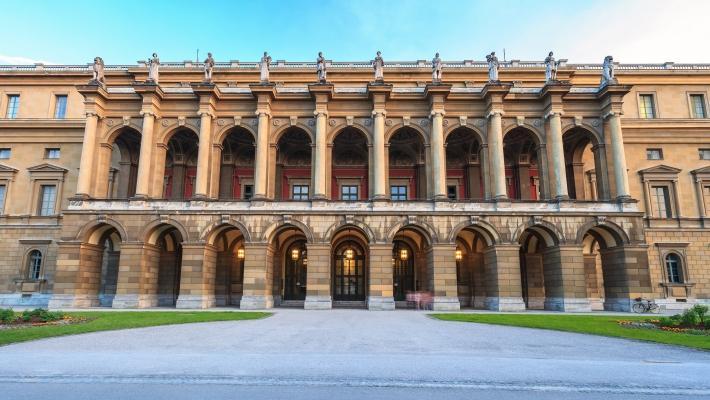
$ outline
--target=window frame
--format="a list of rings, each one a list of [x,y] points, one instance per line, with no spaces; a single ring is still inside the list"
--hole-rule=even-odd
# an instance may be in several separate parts
[[[698,91],[691,91],[687,93],[687,97],[689,113],[689,117],[692,119],[704,119],[709,118],[708,113],[708,97],[706,92]],[[693,96],[701,96],[702,100],[702,104],[704,113],[704,116],[702,117],[695,116],[695,109],[694,105],[692,101]]]
[[[48,147],[50,148],[45,148],[45,150],[44,159],[48,159],[55,160],[59,159],[61,156],[61,148],[59,147]],[[50,157],[50,156],[53,151],[57,151],[57,156],[55,157]]]
[[[340,194],[340,201],[358,201],[360,198],[360,189],[359,184],[348,183],[344,183],[339,186]],[[350,189],[349,193],[343,193],[346,188]],[[354,198],[345,198],[345,196],[352,197],[354,196]],[[352,189],[355,189],[353,194]]]
[[[637,103],[638,115],[639,119],[656,119],[660,118],[658,110],[658,104],[657,97],[655,92],[637,92]],[[642,114],[642,97],[647,97],[645,96],[650,96],[651,100],[651,111],[654,115],[652,117],[644,116]],[[644,105],[644,109],[646,109],[645,104]]]
[[[409,189],[408,185],[404,184],[390,184],[390,200],[393,201],[408,201],[409,199]],[[395,194],[393,191],[393,188],[403,188],[404,190],[404,198],[394,198],[397,197],[401,197],[402,193],[398,191],[399,192]]]
[[[294,201],[308,201],[310,198],[310,185],[306,183],[294,183],[290,185],[290,199]],[[296,193],[296,188],[300,188],[300,193]],[[306,188],[305,193],[303,192],[303,188]],[[295,198],[298,194],[299,198]],[[305,196],[305,198],[302,197]]]
[[[0,148],[0,160],[9,160],[12,156],[12,148],[10,147],[2,147],[4,148]],[[4,151],[7,150],[7,157],[2,157],[2,152]]]
[[[67,112],[68,108],[68,93],[63,92],[54,93],[53,100],[53,108],[52,106],[53,112],[52,117],[55,119],[66,119]],[[63,113],[60,117],[57,114],[59,110],[58,105],[59,107],[59,99],[64,97],[64,106]]]
[[[26,252],[25,261],[25,271],[24,276],[28,281],[33,282],[39,281],[43,279],[44,266],[45,262],[45,255],[40,249],[36,248],[32,248]],[[35,253],[39,254],[39,264],[36,269],[36,274],[32,273],[35,271],[32,256]]]
[[[49,217],[57,215],[57,201],[58,193],[57,195],[58,185],[50,183],[40,184],[38,200],[36,212],[37,216],[45,217]],[[54,191],[53,196],[54,197],[51,202],[51,205],[49,201],[47,203],[48,207],[46,207],[47,213],[45,213],[45,188],[53,188]]]
[[[18,117],[21,97],[21,93],[16,93],[6,93],[5,96],[6,100],[4,110],[5,111],[4,116],[7,119],[17,119]],[[17,98],[16,106],[14,108],[14,113],[12,117],[10,115],[10,106],[12,98]]]
[[[699,160],[704,161],[710,161],[710,148],[698,148],[698,152]],[[703,158],[702,154],[705,152],[707,152],[709,156],[708,158]]]
[[[664,159],[663,148],[646,148],[646,159],[650,161],[659,161]],[[657,151],[659,156],[659,158],[651,158],[649,153]]]
[[[663,258],[664,262],[664,267],[666,270],[666,282],[672,284],[682,284],[686,282],[684,282],[682,257],[678,253],[674,251],[668,251]],[[671,270],[669,267],[670,258],[675,257],[675,274],[671,274]]]
[[[645,207],[646,219],[651,220],[655,219],[660,220],[676,219],[681,217],[681,205],[678,196],[678,175],[683,170],[662,164],[657,165],[638,171],[642,181],[645,200]],[[655,188],[662,187],[667,188],[666,207],[670,204],[670,208],[666,208],[667,212],[666,216],[659,216],[656,208],[653,202]],[[668,210],[670,210],[670,217],[668,217]]]

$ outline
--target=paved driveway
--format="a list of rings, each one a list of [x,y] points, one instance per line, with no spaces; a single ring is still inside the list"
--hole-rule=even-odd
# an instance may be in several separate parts
[[[167,385],[173,389],[204,384],[203,389],[230,386],[245,389],[271,387],[289,393],[289,397],[298,398],[298,387],[314,392],[336,387],[354,388],[411,391],[418,393],[439,389],[449,393],[476,389],[483,392],[515,390],[555,394],[561,398],[570,398],[581,393],[601,398],[640,398],[644,395],[689,396],[710,395],[710,353],[675,347],[577,334],[509,327],[438,321],[416,311],[372,312],[361,310],[336,310],[324,311],[278,310],[274,316],[262,320],[179,325],[96,333],[23,343],[0,348],[0,387],[17,394],[25,393],[29,383],[43,383],[43,388],[58,387],[72,388],[123,387],[126,391],[135,386]]]

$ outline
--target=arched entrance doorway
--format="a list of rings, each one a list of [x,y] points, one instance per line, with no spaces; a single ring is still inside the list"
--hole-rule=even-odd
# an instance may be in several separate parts
[[[367,138],[364,133],[355,128],[346,128],[339,133],[333,141],[332,152],[331,181],[331,199],[336,200],[350,201],[365,200],[369,197],[368,179],[369,175],[368,164],[369,159]]]
[[[570,199],[585,200],[609,200],[608,183],[608,178],[606,174],[606,160],[604,144],[599,144],[597,138],[590,132],[582,128],[576,127],[563,134],[566,172],[568,190]]]
[[[180,200],[189,199],[194,195],[196,175],[197,156],[198,148],[198,137],[194,132],[188,129],[182,129],[175,133],[168,142],[165,164],[163,187],[163,198],[171,200]]]
[[[312,152],[310,136],[302,129],[297,127],[291,127],[281,136],[277,143],[276,150],[275,195],[275,199],[302,201],[309,200],[311,196],[311,181],[312,175],[311,166]]]
[[[457,200],[472,199],[479,200],[484,198],[484,184],[481,158],[481,145],[478,139],[478,134],[466,127],[461,127],[456,129],[447,136],[446,141],[446,183],[447,197],[452,200]]]
[[[244,237],[239,229],[233,225],[225,224],[215,229],[207,238],[207,242],[214,246],[216,253],[215,283],[214,287],[215,303],[218,306],[239,305],[243,294],[244,272],[244,262],[246,255]]]
[[[544,197],[543,182],[544,175],[541,171],[541,164],[542,156],[537,136],[531,131],[522,127],[518,127],[505,134],[503,142],[504,148],[506,182],[508,197],[512,199],[523,200],[538,200]]]
[[[415,273],[414,269],[415,259],[415,255],[410,245],[405,240],[394,240],[392,256],[393,270],[393,290],[395,302],[407,301],[406,297],[407,293],[415,291]]]
[[[333,252],[333,299],[334,305],[342,305],[343,302],[363,302],[363,306],[366,298],[367,285],[366,274],[366,258],[364,248],[355,240],[346,238],[338,243]]]
[[[420,133],[412,128],[405,127],[398,130],[392,135],[389,141],[388,163],[389,167],[389,192],[391,200],[396,201],[427,199],[427,176],[425,143]]]
[[[239,127],[230,130],[222,142],[221,158],[219,182],[219,198],[225,200],[249,200],[254,194],[254,171],[255,149],[254,138],[248,130]]]
[[[156,244],[159,250],[158,271],[157,290],[158,306],[167,307],[175,307],[180,291],[180,283],[182,259],[182,244],[183,240],[182,236],[178,230],[171,226],[166,226],[159,234]]]
[[[135,196],[141,137],[138,132],[130,128],[124,128],[116,137],[111,150],[111,161],[108,171],[107,190],[106,197],[114,199],[125,199]]]
[[[285,254],[284,281],[284,292],[283,297],[284,301],[304,301],[306,296],[307,271],[308,259],[306,244],[305,238],[292,241]]]

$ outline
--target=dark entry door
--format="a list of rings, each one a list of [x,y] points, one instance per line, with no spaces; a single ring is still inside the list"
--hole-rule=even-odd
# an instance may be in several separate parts
[[[297,241],[289,247],[285,256],[285,275],[284,300],[305,300],[306,293],[307,265],[307,255],[305,241]]]
[[[338,246],[334,254],[334,265],[333,272],[334,290],[333,301],[365,301],[365,258],[363,250],[357,243],[348,241]]]
[[[393,281],[394,297],[395,301],[405,301],[407,292],[415,291],[414,278],[414,255],[410,246],[401,241],[395,241],[393,249]]]

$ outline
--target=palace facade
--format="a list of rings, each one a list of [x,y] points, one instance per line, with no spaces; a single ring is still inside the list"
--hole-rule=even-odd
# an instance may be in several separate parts
[[[386,310],[407,306],[407,293],[430,291],[436,311],[468,307],[507,311],[545,309],[565,311],[628,310],[636,297],[653,298],[668,309],[710,301],[710,64],[616,64],[616,80],[600,86],[601,66],[560,63],[556,81],[546,80],[544,62],[500,62],[499,80],[490,81],[486,62],[444,62],[442,81],[432,82],[432,64],[426,61],[385,63],[382,81],[374,81],[370,62],[327,62],[327,82],[318,82],[315,63],[276,62],[272,63],[267,82],[261,79],[258,63],[216,62],[211,80],[205,81],[202,62],[161,63],[159,80],[148,80],[148,65],[105,65],[103,82],[91,80],[92,66],[0,66],[0,306],[18,306],[143,308],[156,306],[195,308],[232,305],[246,310],[285,306],[321,309],[342,306]]]

